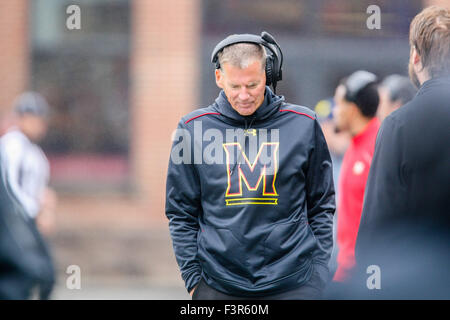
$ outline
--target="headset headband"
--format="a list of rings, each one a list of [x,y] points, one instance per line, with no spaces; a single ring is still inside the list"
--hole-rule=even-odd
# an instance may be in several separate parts
[[[276,85],[278,81],[282,80],[282,74],[283,54],[280,47],[272,35],[265,31],[263,31],[260,36],[251,34],[238,34],[229,36],[217,44],[212,53],[211,58],[211,62],[215,64],[216,69],[220,69],[220,65],[218,55],[225,47],[239,43],[252,43],[261,45],[265,47],[270,51],[267,55],[266,66],[266,71],[267,85],[272,85],[276,90]]]

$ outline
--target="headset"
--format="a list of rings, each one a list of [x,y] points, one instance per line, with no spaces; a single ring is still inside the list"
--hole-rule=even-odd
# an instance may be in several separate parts
[[[356,102],[356,98],[360,91],[369,85],[378,81],[377,76],[374,74],[364,70],[359,70],[350,75],[346,81],[345,81],[344,85],[346,89],[345,100],[352,102]]]
[[[217,70],[221,67],[219,62],[218,55],[225,47],[239,43],[252,43],[261,45],[268,49],[266,61],[266,66],[265,70],[266,76],[266,85],[273,86],[274,91],[276,91],[277,82],[282,80],[282,74],[283,54],[280,47],[272,35],[265,31],[263,31],[260,36],[251,34],[238,34],[229,36],[217,44],[212,53],[211,60]]]

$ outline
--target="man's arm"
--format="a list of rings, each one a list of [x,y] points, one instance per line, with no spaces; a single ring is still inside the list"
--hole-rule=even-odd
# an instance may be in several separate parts
[[[325,267],[327,272],[333,244],[333,217],[335,210],[335,193],[334,189],[331,159],[325,139],[317,120],[315,120],[314,129],[314,146],[310,155],[306,180],[308,219],[309,225],[318,242],[318,249],[313,254],[313,264]]]
[[[199,230],[198,217],[202,210],[200,198],[200,181],[194,164],[184,161],[180,163],[173,158],[180,156],[179,152],[190,153],[191,145],[187,130],[180,123],[178,130],[181,140],[174,141],[168,170],[166,190],[166,215],[169,220],[169,227],[175,254],[187,291],[192,294],[192,290],[199,283],[201,276],[201,267],[197,259],[197,235]],[[186,147],[181,152],[180,146]]]
[[[57,197],[56,193],[52,188],[46,187],[43,191],[40,198],[41,208],[39,213],[36,218],[36,222],[40,231],[44,234],[49,235],[53,232],[55,225],[56,216],[55,215],[57,203]]]
[[[33,170],[27,172],[27,175],[23,179],[24,186],[34,194],[34,198],[38,199],[40,206],[40,210],[36,218],[36,222],[40,231],[44,234],[49,235],[53,232],[55,226],[56,216],[57,194],[53,189],[49,187],[50,173],[50,164],[42,149],[38,145],[33,145],[30,149],[27,156],[29,161],[34,162]]]

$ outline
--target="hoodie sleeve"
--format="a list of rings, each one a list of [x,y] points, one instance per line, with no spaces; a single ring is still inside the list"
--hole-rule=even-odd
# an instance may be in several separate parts
[[[170,157],[167,177],[166,192],[166,204],[165,211],[166,215],[169,220],[169,227],[176,259],[179,266],[186,289],[190,292],[201,279],[201,267],[197,259],[197,236],[199,229],[198,216],[202,210],[200,198],[200,181],[195,167],[191,160],[191,136],[188,130],[184,128],[183,124],[181,121],[175,134]]]
[[[308,219],[309,225],[318,243],[318,248],[313,254],[313,264],[324,266],[327,270],[333,244],[333,217],[335,210],[335,193],[334,189],[331,159],[325,139],[319,124],[316,119],[314,125],[313,147],[310,155],[306,183],[307,199]]]

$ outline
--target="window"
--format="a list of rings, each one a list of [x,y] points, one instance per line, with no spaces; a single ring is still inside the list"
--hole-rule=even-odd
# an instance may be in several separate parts
[[[58,0],[30,0],[30,28],[32,59],[31,72],[31,87],[47,97],[52,108],[52,114],[47,137],[42,145],[50,160],[52,168],[52,182],[60,186],[75,187],[78,183],[84,190],[87,185],[101,186],[120,185],[126,181],[128,169],[129,133],[129,115],[128,98],[130,14],[129,1],[123,0],[106,1],[102,0],[76,1],[81,10],[81,30],[67,30],[66,25],[67,14],[65,9],[74,2]]]

